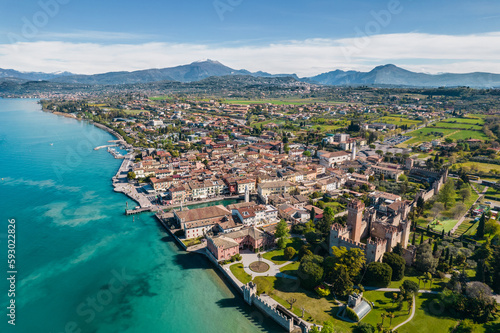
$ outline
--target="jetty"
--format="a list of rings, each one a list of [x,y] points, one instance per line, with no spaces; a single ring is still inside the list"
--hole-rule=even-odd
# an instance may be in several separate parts
[[[96,151],[104,148],[108,148],[120,146],[117,144],[110,144],[112,145],[107,145],[99,146],[93,149],[95,150],[96,150]]]
[[[127,215],[131,215],[138,214],[144,212],[148,212],[153,210],[153,207],[151,206],[149,207],[143,207],[130,210],[125,210],[125,214]]]

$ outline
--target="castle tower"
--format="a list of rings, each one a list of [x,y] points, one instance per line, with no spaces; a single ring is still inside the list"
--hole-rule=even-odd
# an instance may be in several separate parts
[[[356,158],[356,143],[353,143],[353,145],[351,153],[351,161],[354,161]]]
[[[410,158],[407,158],[405,161],[405,165],[406,169],[410,170],[412,169],[414,164],[414,160]]]
[[[362,201],[355,199],[348,203],[347,208],[348,213],[347,220],[347,224],[351,229],[351,236],[350,238],[356,242],[360,242],[361,238],[363,213],[365,205]]]

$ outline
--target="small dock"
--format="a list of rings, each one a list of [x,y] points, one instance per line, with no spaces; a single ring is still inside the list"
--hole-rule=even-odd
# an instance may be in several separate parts
[[[154,207],[141,207],[143,208],[139,208],[130,210],[126,210],[125,213],[126,215],[130,215],[139,214],[139,213],[152,211],[152,208]]]
[[[111,145],[107,145],[99,146],[93,149],[95,150],[99,150],[105,148],[115,147],[119,146],[118,144],[115,144]]]

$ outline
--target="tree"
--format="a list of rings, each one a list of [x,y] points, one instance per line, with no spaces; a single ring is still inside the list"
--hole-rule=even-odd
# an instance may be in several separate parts
[[[296,250],[292,247],[286,247],[284,251],[284,255],[287,260],[288,260],[292,259],[295,255],[296,254]]]
[[[424,210],[425,202],[423,198],[423,197],[420,196],[417,200],[417,206],[416,204],[417,209],[416,210],[419,215],[423,214]]]
[[[419,288],[418,284],[415,282],[411,280],[405,280],[401,286],[400,285],[400,290],[403,295],[407,298],[418,292]]]
[[[432,215],[435,220],[439,214],[445,210],[445,206],[443,203],[439,202],[435,202],[431,210]]]
[[[394,313],[388,313],[387,316],[390,320],[390,326],[392,326],[392,321],[395,316]]]
[[[311,156],[311,152],[309,151],[304,151],[303,155],[307,157],[310,157]]]
[[[399,181],[404,182],[408,180],[407,176],[403,174],[401,174],[398,179]]]
[[[285,248],[287,243],[290,236],[287,223],[283,219],[276,225],[275,237],[278,238],[278,247],[282,249],[284,249]]]
[[[485,238],[484,237],[485,231],[485,224],[486,218],[485,213],[483,213],[479,221],[478,226],[476,233],[476,238],[481,239]]]
[[[438,200],[438,201],[443,203],[446,210],[451,204],[452,204],[455,198],[456,193],[455,192],[455,187],[454,180],[450,178],[449,178],[444,185],[439,193]]]
[[[363,279],[365,284],[385,287],[389,285],[391,280],[392,274],[392,269],[389,265],[385,263],[375,262],[371,262],[368,266]]]
[[[277,245],[279,249],[285,249],[285,248],[288,243],[288,238],[284,237],[280,237],[279,239],[278,237]]]
[[[397,243],[396,246],[394,246],[393,250],[392,250],[394,254],[396,254],[400,256],[402,256],[404,253],[404,248],[403,248],[401,243]]]
[[[490,221],[486,222],[484,230],[485,234],[493,235],[498,234],[500,233],[500,224],[495,220],[488,220]]]
[[[323,264],[323,257],[315,255],[305,255],[301,260],[298,271],[300,280],[303,287],[310,290],[314,289],[322,280],[324,271],[322,266]]]
[[[470,198],[471,194],[470,186],[464,185],[460,190],[459,194],[461,198],[463,203]]]
[[[456,333],[470,333],[474,332],[474,322],[469,319],[463,319],[453,332]]]
[[[297,302],[298,301],[294,298],[290,298],[292,299],[288,299],[287,301],[290,305],[290,310],[292,310],[293,306],[293,304]]]
[[[404,276],[405,267],[406,263],[404,259],[399,255],[394,253],[389,252],[385,252],[383,256],[382,262],[387,264],[391,267],[392,271],[391,281],[397,281],[401,280]]]
[[[136,178],[136,174],[132,171],[130,171],[129,173],[128,171],[127,178],[130,180],[134,179]]]
[[[438,261],[432,254],[432,246],[427,243],[419,245],[416,252],[415,267],[422,272],[429,272],[433,273],[437,267]]]
[[[354,327],[353,332],[354,333],[374,333],[375,331],[375,330],[374,326],[368,323],[360,322]]]
[[[321,221],[318,221],[317,225],[317,229],[323,233],[323,234],[327,234],[330,232],[330,228],[332,224],[334,219],[334,215],[335,215],[333,210],[330,206],[326,206],[323,212],[323,217]]]
[[[321,330],[321,333],[334,333],[336,332],[335,327],[333,323],[334,322],[326,321],[328,322],[324,322],[323,327]]]
[[[332,255],[324,259],[324,267],[326,280],[332,283],[332,289],[336,294],[343,295],[347,294],[352,287],[355,279],[359,274],[366,260],[363,252],[359,249],[355,248],[347,250],[345,247],[332,247]]]

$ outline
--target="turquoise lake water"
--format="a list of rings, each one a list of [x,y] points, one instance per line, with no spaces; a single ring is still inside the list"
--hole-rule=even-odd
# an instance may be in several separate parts
[[[0,99],[0,259],[2,263],[0,273],[0,332],[128,332],[284,332],[277,325],[252,308],[247,306],[236,292],[228,287],[204,257],[182,252],[151,215],[135,215],[135,222],[123,214],[127,197],[112,191],[111,179],[122,161],[113,158],[105,149],[94,152],[93,148],[115,138],[87,123],[42,112],[36,100],[14,99]],[[16,327],[7,324],[7,253],[6,235],[8,219],[16,219]],[[130,207],[136,205],[128,199]]]

